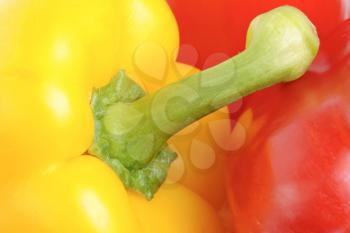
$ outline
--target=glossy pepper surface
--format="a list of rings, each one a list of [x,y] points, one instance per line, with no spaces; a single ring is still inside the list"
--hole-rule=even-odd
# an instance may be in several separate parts
[[[54,72],[57,64],[51,60],[45,49],[41,55],[39,48],[27,53],[33,55],[32,65],[23,64],[17,65],[23,56],[16,49],[24,44],[31,45],[31,36],[26,42],[25,37],[14,35],[14,50],[9,50],[10,66],[4,68],[2,81],[8,89],[15,90],[24,95],[23,102],[15,95],[4,87],[1,109],[5,116],[1,136],[12,138],[14,142],[8,139],[2,146],[5,152],[2,157],[7,163],[1,174],[1,217],[0,227],[2,232],[21,232],[25,229],[30,229],[34,232],[141,232],[148,229],[157,229],[163,232],[163,227],[148,226],[154,219],[143,223],[143,208],[149,208],[131,197],[134,207],[128,205],[128,196],[123,186],[111,168],[118,174],[124,185],[152,198],[164,179],[171,161],[175,158],[175,154],[167,147],[166,142],[169,137],[197,119],[232,102],[241,96],[277,83],[292,81],[300,77],[311,63],[318,50],[318,38],[314,28],[310,22],[299,10],[289,7],[281,7],[256,18],[248,31],[248,46],[246,51],[214,68],[193,75],[188,78],[165,87],[152,94],[147,94],[121,71],[106,85],[93,91],[90,102],[91,80],[86,77],[72,75],[70,79],[60,71],[69,73],[71,67]],[[203,222],[211,222],[212,232],[219,232],[220,228],[210,207],[197,196],[180,187],[171,191],[196,204],[192,206],[184,205],[177,205],[178,211],[185,214],[179,229],[202,232],[205,226],[187,221],[186,214],[196,221]],[[75,144],[73,135],[80,136],[74,129],[74,123],[87,126],[82,119],[91,120],[93,114],[94,122],[89,129],[95,128],[92,145]],[[11,121],[13,117],[21,122],[25,116],[29,126],[23,124],[19,129],[20,137],[14,135],[17,129]],[[34,1],[34,11],[49,10],[52,5]],[[154,210],[163,205],[162,192],[150,204]],[[63,45],[58,51],[58,59],[65,58],[71,51]],[[53,14],[53,25],[48,26],[49,31],[55,29],[55,23],[61,22],[60,15]],[[84,75],[89,68],[93,69],[93,62],[82,62],[81,65]],[[54,66],[42,67],[35,63],[42,59]],[[30,132],[39,132],[28,142],[23,136]],[[90,53],[90,47],[83,44],[80,48],[84,55]],[[86,155],[80,156],[87,150],[104,161]],[[18,14],[26,18],[28,12],[24,9],[19,9]],[[93,133],[91,132],[83,135],[88,143]],[[57,131],[51,139],[45,134]],[[65,141],[58,141],[55,137],[61,135]],[[140,216],[141,220],[139,225],[134,213]],[[284,58],[289,58],[283,63],[277,62]],[[89,112],[89,101],[94,112]],[[283,40],[287,36],[296,40]],[[69,151],[70,146],[75,146],[75,150]],[[66,29],[75,24],[61,27]],[[73,93],[77,96],[71,97],[68,93]],[[73,110],[82,112],[76,115]],[[275,24],[277,29],[268,25]],[[273,53],[265,53],[272,49]]]
[[[165,50],[173,52],[178,46],[178,31],[176,22],[167,5],[162,1],[106,1],[102,3],[98,1],[24,1],[2,1],[0,9],[1,13],[0,24],[1,41],[0,45],[2,52],[0,56],[1,88],[3,88],[1,96],[2,109],[1,136],[2,143],[1,150],[3,154],[11,154],[15,156],[4,156],[4,163],[17,168],[16,175],[41,164],[63,160],[81,154],[86,150],[92,141],[93,129],[92,118],[88,101],[92,86],[103,85],[121,68],[126,68],[132,72],[132,59],[134,50],[146,42],[161,44]],[[121,42],[127,37],[130,43]],[[123,53],[124,59],[119,58],[119,53]],[[13,106],[17,106],[15,111],[10,111]],[[56,143],[45,144],[45,140]],[[152,57],[152,51],[148,50],[148,54]],[[27,160],[29,150],[32,155]],[[166,26],[167,34],[162,33]],[[130,20],[120,20],[123,18],[130,18]],[[46,155],[49,150],[51,155]]]
[[[349,223],[348,200],[349,185],[348,181],[350,136],[349,117],[349,94],[350,54],[348,49],[350,38],[350,20],[341,25],[331,36],[323,41],[319,55],[308,73],[298,82],[288,85],[277,86],[265,91],[253,95],[246,99],[246,104],[242,111],[242,116],[237,122],[247,128],[247,141],[243,148],[239,151],[239,155],[233,155],[230,163],[228,187],[230,199],[235,216],[234,221],[238,232],[291,232],[295,233],[308,232],[329,232],[330,229],[347,232]]]

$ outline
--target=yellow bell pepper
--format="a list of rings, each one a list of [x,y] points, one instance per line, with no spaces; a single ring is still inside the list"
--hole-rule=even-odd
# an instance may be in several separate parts
[[[18,233],[22,232],[35,233],[39,232],[52,233],[70,233],[74,232],[95,233],[113,233],[117,232],[128,233],[169,232],[201,233],[205,228],[210,233],[216,233],[223,232],[218,217],[213,209],[197,195],[179,185],[170,187],[164,186],[151,202],[146,201],[142,196],[134,193],[128,194],[123,185],[112,170],[105,164],[96,158],[89,156],[81,156],[64,163],[55,165],[42,172],[32,175],[29,179],[9,185],[0,195],[0,231],[6,233]]]
[[[0,46],[3,51],[0,55],[0,91],[0,111],[2,115],[0,134],[2,141],[1,163],[7,165],[0,170],[1,210],[0,232],[141,232],[126,200],[126,193],[120,182],[102,162],[89,157],[75,157],[85,152],[91,143],[93,132],[92,116],[88,100],[91,87],[105,84],[115,71],[122,67],[134,72],[133,60],[137,59],[141,67],[146,55],[164,59],[163,53],[167,54],[167,64],[174,61],[178,44],[178,29],[174,18],[164,1],[84,1],[79,2],[63,1],[8,1],[2,1],[0,11]],[[136,59],[132,54],[140,48]],[[200,223],[201,219],[193,219],[192,223]],[[197,211],[197,218],[201,218],[201,211]],[[106,220],[98,223],[102,215]],[[188,191],[189,198],[195,195]],[[120,20],[124,17],[133,20]],[[126,46],[120,46],[122,40]],[[212,221],[218,222],[215,216]],[[205,206],[204,201],[198,201]],[[168,33],[162,33],[166,29]],[[149,49],[155,47],[154,51]],[[122,53],[124,58],[120,59]]]
[[[307,18],[296,9],[288,7],[276,9],[255,19],[248,35],[250,45],[245,52],[212,69],[193,74],[188,78],[162,88],[151,94],[145,94],[141,88],[121,71],[107,84],[105,80],[122,67],[129,72],[146,74],[143,65],[154,67],[148,74],[155,74],[160,70],[145,56],[153,53],[165,55],[168,62],[173,65],[178,41],[176,23],[164,1],[127,0],[117,1],[48,1],[21,0],[0,2],[0,48],[5,52],[0,55],[0,124],[0,161],[3,165],[0,171],[0,232],[58,232],[62,233],[81,232],[147,232],[222,232],[216,212],[198,196],[180,185],[160,186],[165,180],[168,168],[177,155],[168,147],[167,142],[170,137],[198,119],[253,91],[276,83],[293,80],[301,76],[312,62],[318,47],[318,39]],[[127,193],[124,186],[134,190],[152,200],[148,202],[139,194]],[[293,36],[297,39],[284,42],[285,35]],[[87,151],[97,157],[80,156]],[[279,29],[268,26],[274,22]],[[91,95],[92,86],[96,88]]]
[[[49,167],[48,170],[32,175],[30,178],[5,188],[12,194],[8,195],[1,193],[0,226],[1,232],[7,233],[34,232],[53,233],[94,232],[109,233],[120,232],[131,233],[142,232],[137,219],[132,212],[127,193],[120,180],[116,178],[115,173],[107,166],[96,158],[88,156],[80,156],[62,164],[58,164],[53,167]]]
[[[93,130],[92,116],[88,100],[92,86],[104,84],[121,68],[132,68],[134,51],[144,43],[151,43],[160,44],[169,53],[177,50],[178,44],[178,30],[175,19],[165,2],[161,0],[128,0],[118,1],[114,0],[100,1],[95,0],[81,1],[56,0],[50,1],[20,0],[14,1],[1,1],[0,15],[0,63],[1,113],[3,113],[0,134],[4,146],[0,146],[2,154],[15,154],[4,159],[9,168],[16,166],[18,170],[23,172],[45,164],[70,158],[85,152],[92,140]],[[0,178],[20,175],[17,171],[9,176],[12,171],[4,170]],[[30,163],[25,159],[28,155],[27,151],[36,156],[30,156]],[[15,111],[10,111],[13,106],[17,106]],[[47,144],[43,140],[56,143]],[[46,154],[50,150],[50,157]],[[120,54],[124,54],[122,60]]]
[[[36,156],[31,158],[30,165],[26,160],[13,157],[6,158],[6,164],[15,166],[24,173],[27,169],[31,170],[36,166],[73,157],[84,152],[91,142],[93,131],[90,110],[88,104],[81,104],[88,96],[91,85],[100,86],[106,83],[118,68],[126,68],[128,73],[151,92],[166,84],[170,83],[193,73],[195,69],[186,65],[174,63],[179,40],[177,26],[174,18],[164,1],[125,0],[121,1],[85,1],[80,3],[68,1],[52,1],[42,2],[22,0],[15,3],[4,1],[1,6],[0,29],[1,40],[0,71],[5,80],[0,80],[5,112],[1,124],[2,136],[4,144],[13,146],[4,148],[4,154],[15,154],[27,156],[26,151],[32,151]],[[191,167],[191,163],[187,151],[188,145],[182,146],[175,138],[173,142],[187,169],[182,181],[189,187],[203,195],[209,194],[208,199],[216,204],[222,201],[222,192],[215,192],[214,197],[219,194],[220,198],[212,198],[208,187],[223,190],[222,179],[223,170],[221,164],[215,163],[215,172],[211,169],[209,173]],[[17,171],[9,176],[11,170],[4,169],[1,177],[12,178],[21,174]],[[17,114],[13,115],[5,105],[18,107]],[[60,142],[55,145],[43,144],[43,138],[48,141]],[[13,92],[15,88],[28,98],[24,99]],[[11,132],[13,128],[23,129],[13,134]],[[28,139],[27,135],[34,131],[37,133]],[[41,104],[32,105],[36,98]],[[215,147],[215,143],[208,140],[210,145]],[[215,114],[226,118],[227,114]],[[205,132],[203,137],[212,137]],[[219,160],[224,157],[218,152]],[[50,156],[45,155],[47,151],[51,151]],[[29,128],[27,122],[33,122]],[[197,182],[200,175],[202,182]],[[23,80],[23,75],[29,80]],[[132,20],[121,20],[127,18]]]
[[[47,78],[53,75],[61,79],[65,78],[70,80],[83,78],[96,86],[100,86],[106,84],[118,69],[134,69],[135,60],[146,62],[145,59],[158,54],[161,47],[170,59],[175,60],[179,41],[178,30],[176,21],[165,1],[157,0],[108,0],[102,1],[92,0],[82,1],[56,0],[46,1],[24,0],[12,1],[6,0],[1,2],[0,15],[0,47],[1,51],[0,58],[0,72],[12,74],[21,72],[25,75],[33,74]],[[153,50],[148,49],[152,43],[160,47]],[[147,54],[143,53],[147,49]]]

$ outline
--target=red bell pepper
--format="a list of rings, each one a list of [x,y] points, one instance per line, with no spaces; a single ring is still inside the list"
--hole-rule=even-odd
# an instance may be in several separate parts
[[[237,233],[324,233],[350,233],[350,78],[350,19],[339,26],[341,22],[349,18],[350,1],[346,0],[341,1],[329,0],[322,1],[306,0],[244,0],[201,1],[169,0],[180,25],[182,46],[180,50],[180,60],[202,68],[216,64],[228,56],[243,50],[244,26],[253,15],[277,5],[288,4],[296,6],[305,12],[317,26],[321,39],[321,51],[313,66],[303,79],[292,84],[277,86],[252,95],[244,99],[238,123],[246,128],[246,142],[243,148],[232,156],[230,165],[227,185]]]
[[[317,27],[319,35],[321,39],[334,29],[339,23],[350,16],[350,0],[225,0],[215,1],[193,0],[168,0],[179,24],[181,41],[182,45],[180,49],[179,60],[188,64],[195,65],[199,68],[206,68],[222,61],[243,50],[244,48],[246,29],[251,21],[255,16],[260,14],[275,7],[287,4],[297,7],[305,13]]]
[[[294,233],[309,233],[350,232],[350,90],[350,20],[348,20],[327,40],[323,42],[319,55],[313,67],[300,81],[287,85],[280,85],[255,94],[246,99],[243,112],[252,112],[250,120],[244,119],[244,124],[248,133],[247,142],[237,155],[232,157],[230,162],[228,187],[231,205],[234,213],[234,222],[238,233],[260,233],[264,232],[275,233],[287,232]]]

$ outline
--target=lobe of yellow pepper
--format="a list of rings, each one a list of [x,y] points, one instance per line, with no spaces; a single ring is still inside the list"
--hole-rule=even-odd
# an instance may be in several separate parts
[[[111,77],[120,69],[124,69],[127,73],[142,74],[142,79],[146,76],[153,78],[160,75],[163,77],[170,63],[174,63],[177,56],[177,52],[179,45],[179,32],[176,20],[166,1],[158,0],[117,0],[116,3],[115,15],[113,13],[114,21],[118,21],[120,27],[120,31],[115,31],[118,38],[112,46],[116,48],[116,53],[111,57],[102,58],[104,63],[113,65],[108,74],[102,75],[96,72],[94,83],[94,87],[100,87],[107,84]],[[137,79],[135,75],[131,75],[132,79]],[[96,33],[97,39],[101,36]],[[105,47],[102,43],[101,48]],[[114,29],[108,28],[109,31]]]
[[[26,179],[12,184],[4,189],[0,193],[0,232],[17,233],[27,232],[32,233],[45,232],[56,233],[70,233],[74,232],[89,233],[113,233],[117,232],[134,233],[142,232],[141,228],[128,200],[128,195],[122,183],[111,169],[105,164],[97,158],[90,156],[81,156],[62,164],[58,164],[42,172],[34,174]]]

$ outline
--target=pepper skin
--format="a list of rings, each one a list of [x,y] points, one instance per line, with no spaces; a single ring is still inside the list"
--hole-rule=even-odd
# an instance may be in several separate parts
[[[142,232],[137,220],[130,207],[127,193],[123,185],[112,170],[105,164],[101,161],[91,156],[81,156],[71,160],[67,163],[54,165],[50,167],[46,170],[16,184],[10,184],[1,195],[0,226],[1,232],[11,233],[28,232],[62,233],[83,232],[113,233],[118,232],[129,233]],[[5,195],[10,191],[12,195]]]
[[[197,195],[178,184],[169,186],[164,186],[150,203],[138,194],[132,193],[128,194],[123,185],[113,171],[103,162],[91,156],[80,156],[65,163],[49,167],[46,171],[34,175],[28,179],[8,185],[0,195],[0,220],[0,231],[13,233],[26,232],[65,233],[78,232],[111,233],[120,232],[125,233],[164,232],[202,233],[204,228],[208,233],[218,233],[223,232],[221,224],[215,210]]]
[[[202,69],[215,65],[231,56],[240,52],[245,49],[245,37],[246,29],[250,21],[257,15],[274,7],[288,5],[296,7],[304,12],[316,26],[320,37],[326,36],[336,28],[338,24],[350,17],[350,9],[347,0],[342,1],[326,0],[321,1],[315,0],[256,0],[232,0],[210,1],[194,0],[190,1],[184,0],[167,0],[174,13],[179,25],[181,38],[180,42],[181,44],[178,61],[195,66]]]
[[[92,141],[93,129],[92,117],[88,100],[92,86],[104,85],[120,68],[131,68],[133,63],[133,53],[143,43],[149,42],[160,44],[170,58],[178,46],[178,31],[176,22],[167,4],[160,0],[145,1],[141,0],[132,1],[128,0],[120,1],[111,0],[105,1],[48,1],[21,0],[17,1],[1,1],[0,6],[0,71],[1,79],[0,110],[2,114],[0,137],[2,141],[0,148],[3,154],[10,155],[1,157],[1,162],[8,165],[0,176],[0,182],[42,167],[47,164],[71,158],[84,153]],[[15,173],[10,172],[13,166],[17,168]],[[28,150],[32,154],[28,164]],[[9,111],[14,106],[19,106],[13,111]],[[153,51],[148,49],[149,57]],[[123,20],[130,17],[133,20]],[[121,61],[120,54],[124,56]],[[169,33],[163,33],[165,29]],[[53,142],[48,144],[44,141]]]
[[[94,86],[105,85],[119,69],[133,70],[139,67],[134,66],[136,59],[139,66],[145,66],[145,62],[151,68],[156,63],[148,64],[145,55],[156,57],[160,47],[170,60],[175,60],[179,42],[178,29],[175,19],[166,2],[159,0],[146,1],[142,0],[124,0],[120,1],[108,0],[103,2],[95,0],[81,1],[55,0],[46,2],[30,0],[9,1],[1,1],[0,33],[1,37],[0,48],[2,52],[0,56],[0,71],[8,73],[21,72],[25,75],[34,73],[43,77],[55,75],[61,78],[74,79],[80,79],[84,78]],[[79,73],[82,67],[85,74]],[[150,48],[149,44],[157,44]]]
[[[162,0],[123,0],[113,1],[117,3],[117,8],[121,15],[114,20],[119,20],[121,30],[116,59],[105,59],[107,64],[114,62],[114,70],[107,75],[102,76],[97,73],[94,85],[98,87],[106,84],[118,69],[123,69],[129,72],[133,72],[132,78],[144,79],[146,75],[153,77],[157,75],[159,68],[163,68],[162,64],[168,65],[173,64],[176,59],[179,45],[179,35],[178,26],[174,16],[167,3]],[[108,49],[107,44],[101,47]],[[166,73],[163,73],[163,77],[166,77]],[[111,14],[116,16],[116,13]]]
[[[250,232],[255,233],[268,232],[273,233],[286,232],[297,233],[308,232],[312,233],[341,232],[349,232],[349,153],[350,143],[349,106],[350,100],[349,91],[350,59],[349,47],[350,35],[350,19],[341,25],[330,37],[321,41],[321,49],[318,57],[308,73],[300,81],[287,85],[280,85],[250,96],[246,100],[239,123],[247,129],[248,138],[243,148],[237,153],[232,155],[229,168],[227,185],[232,209],[234,214],[233,220],[238,233]]]
[[[50,164],[67,160],[83,153],[91,143],[93,134],[93,126],[91,110],[89,106],[86,90],[72,81],[64,80],[45,80],[32,78],[28,76],[3,76],[0,80],[0,105],[1,119],[0,123],[1,153],[0,159],[2,164],[6,164],[0,171],[0,186],[5,183],[10,183],[14,180],[28,176],[30,173],[39,169],[46,169]]]
[[[129,196],[133,210],[138,217],[145,233],[163,232],[170,233],[176,233],[180,232],[187,233],[200,233],[204,232],[209,233],[223,233],[224,231],[221,223],[216,211],[209,204],[196,194],[179,184],[172,184],[170,185],[163,185],[152,200],[148,201],[139,194],[130,192]]]

